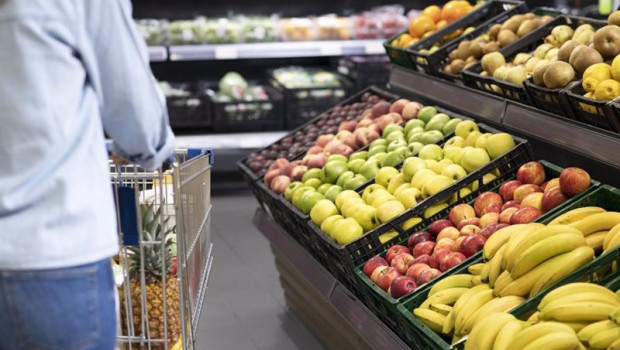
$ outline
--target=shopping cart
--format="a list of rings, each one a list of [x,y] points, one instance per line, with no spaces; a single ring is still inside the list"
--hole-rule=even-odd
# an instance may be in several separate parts
[[[121,249],[114,261],[119,295],[119,324],[118,349],[129,350],[193,350],[198,321],[205,296],[212,264],[211,223],[210,176],[213,157],[210,151],[190,150],[176,150],[174,161],[159,171],[149,172],[136,165],[116,165],[111,162],[111,178],[117,213],[117,222]]]

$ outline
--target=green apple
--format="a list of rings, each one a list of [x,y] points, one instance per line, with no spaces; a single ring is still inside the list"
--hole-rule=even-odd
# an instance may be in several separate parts
[[[347,166],[348,170],[354,172],[354,173],[358,173],[360,168],[365,164],[366,161],[367,160],[358,158],[359,159],[354,159],[348,162]]]
[[[515,142],[513,138],[510,134],[504,133],[500,133],[491,135],[487,139],[486,145],[486,149],[492,160],[502,155],[508,151],[515,147]]]
[[[438,161],[442,159],[443,159],[443,149],[439,146],[435,144],[429,144],[422,147],[422,148],[417,156],[423,159],[429,159]]]
[[[369,160],[377,161],[380,167],[382,163],[385,158],[387,157],[388,153],[386,152],[380,152],[382,153],[378,153],[369,158]]]
[[[327,178],[325,170],[325,165],[321,170],[320,174],[319,175],[319,179],[324,183],[329,183],[328,179]]]
[[[363,229],[365,233],[366,232],[371,230],[377,227],[380,223],[377,217],[377,209],[370,205],[360,205],[357,209],[352,216]]]
[[[356,210],[360,207],[366,205],[361,199],[354,199],[346,202],[342,205],[341,210],[340,210],[343,216],[348,217],[352,217]]]
[[[333,233],[333,228],[336,222],[340,220],[344,220],[344,217],[341,215],[334,215],[325,219],[322,223],[320,227],[321,231],[323,231],[327,236],[331,237]]]
[[[447,135],[455,131],[455,129],[458,123],[459,123],[463,120],[459,118],[454,118],[450,120],[443,126],[442,133],[445,135]]]
[[[424,107],[418,112],[417,119],[421,120],[425,123],[429,123],[428,122],[433,116],[437,114],[437,110],[435,107],[431,106],[427,106],[425,107]]]
[[[383,224],[399,216],[404,213],[406,209],[402,203],[396,200],[392,200],[384,203],[379,206],[377,210],[377,215],[379,219]]]
[[[412,155],[417,155],[424,146],[425,145],[421,142],[411,142],[407,148]]]
[[[345,172],[341,174],[338,178],[335,184],[344,188],[344,183],[350,179],[356,174],[351,171],[345,171]]]
[[[412,228],[422,222],[422,218],[418,217],[414,217],[405,221],[401,226],[402,229],[404,230],[408,230]]]
[[[393,150],[393,152],[401,154],[405,158],[406,158],[412,155],[412,154],[407,145],[403,146],[401,146]]]
[[[323,183],[325,184],[321,184],[317,189],[317,193],[318,192],[324,195],[327,191],[330,187],[331,189],[332,184],[327,183]]]
[[[403,139],[398,139],[400,140],[395,140],[389,143],[387,150],[388,153],[400,147],[405,147],[409,144]]]
[[[387,146],[387,142],[385,139],[381,138],[380,138],[373,141],[369,144],[369,149],[372,149],[373,147],[380,146],[380,145]]]
[[[383,234],[382,234],[378,237],[381,244],[384,244],[397,237],[398,237],[398,232],[395,230],[391,230],[387,232]]]
[[[284,195],[286,200],[290,202],[292,201],[292,197],[296,189],[297,189],[302,186],[303,186],[303,183],[299,181],[295,181],[290,184],[289,185],[285,191]]]
[[[390,124],[386,126],[382,133],[382,138],[387,139],[390,134],[396,131],[400,132],[404,134],[403,127],[397,124]]]
[[[337,221],[334,225],[332,238],[339,244],[344,246],[360,238],[363,234],[363,228],[357,223],[355,219],[351,218],[347,218],[343,220]]]
[[[362,193],[362,199],[368,204],[369,204],[373,201],[369,201],[369,198],[377,191],[386,191],[384,186],[377,184],[379,183],[373,183],[375,184],[371,184],[364,189]]]
[[[314,178],[313,178],[306,180],[304,183],[304,185],[313,187],[313,188],[317,189],[323,184],[320,179]]]
[[[423,143],[423,136],[425,132],[423,131],[419,131],[415,133],[413,133],[411,134],[409,138],[408,136],[407,142],[410,143],[415,142],[419,142]]]
[[[399,171],[395,168],[391,166],[387,166],[380,169],[379,169],[375,175],[375,184],[382,186],[383,188],[387,188],[388,185],[390,180],[395,176],[399,174]]]
[[[406,124],[404,128],[404,132],[406,135],[414,128],[418,127],[422,129],[423,131],[425,124],[425,122],[421,120],[417,119],[410,119]]]
[[[461,166],[469,173],[470,173],[483,166],[490,162],[490,157],[486,150],[481,149],[477,148],[471,148],[466,150],[461,161]]]
[[[370,149],[368,154],[369,158],[378,153],[382,153],[387,151],[387,146],[385,145],[378,145]]]
[[[437,175],[435,172],[429,169],[421,169],[416,172],[411,181],[412,188],[413,187],[417,188],[421,190],[422,190],[426,182],[431,178]]]
[[[332,154],[327,158],[326,163],[328,163],[332,161],[342,161],[346,163],[348,160],[348,158],[342,155],[338,154]]]
[[[362,197],[357,192],[348,190],[344,190],[337,195],[335,200],[334,203],[336,203],[336,207],[341,208],[344,203],[348,201],[354,200],[357,198],[361,199]]]
[[[479,131],[472,131],[472,132],[468,134],[467,139],[466,137],[464,145],[465,147],[469,146],[474,147],[477,139],[483,134]]]
[[[451,146],[444,149],[444,157],[449,159],[453,161],[455,163],[459,165],[461,161],[465,152],[464,148],[453,146]]]
[[[441,120],[437,119],[438,120],[432,120],[427,123],[424,129],[426,131],[435,130],[441,132],[445,124],[446,123]]]
[[[443,170],[449,165],[453,164],[455,163],[451,160],[446,158],[447,159],[443,159],[438,162],[431,167],[431,170],[435,171],[435,173],[440,174],[442,174]]]
[[[345,182],[343,187],[346,189],[353,190],[358,188],[367,182],[368,182],[368,178],[367,180],[363,175],[358,174],[353,177]]]
[[[304,193],[301,198],[300,200],[298,209],[300,209],[304,214],[308,215],[314,206],[319,200],[324,199],[323,195],[315,191],[309,191],[305,193]]]
[[[404,160],[401,170],[404,176],[405,181],[410,182],[413,177],[418,170],[427,168],[426,164],[422,158],[416,157],[411,157]]]
[[[474,121],[468,120],[463,120],[456,125],[455,130],[455,135],[458,136],[463,137],[461,138],[466,139],[469,133],[473,131],[479,131],[479,129],[477,125]]]
[[[323,168],[327,182],[332,184],[336,183],[337,179],[344,173],[348,171],[347,162],[333,161],[327,163]]]
[[[428,208],[424,211],[423,216],[426,219],[428,219],[440,212],[448,207],[448,203],[442,203],[435,205]]]
[[[314,178],[320,179],[321,169],[317,168],[313,168],[308,170],[307,170],[302,177],[302,182],[306,183],[305,182],[309,179]]]
[[[464,147],[465,139],[459,136],[454,136],[447,140],[443,147],[445,151],[448,147]]]
[[[433,144],[443,139],[444,135],[439,131],[435,130],[431,130],[426,132],[422,135],[422,143],[426,145],[429,144]]]
[[[466,176],[467,174],[463,167],[458,164],[451,164],[442,169],[441,175],[443,175],[453,180],[454,181],[456,181]]]
[[[412,208],[416,206],[417,205],[417,201],[416,196],[421,192],[416,188],[407,188],[401,191],[400,191],[395,194],[395,198],[406,208]]]
[[[410,143],[415,141],[413,139],[416,134],[425,132],[424,128],[420,127],[414,127],[406,136],[407,142]],[[417,136],[418,139],[421,136]]]
[[[388,141],[388,145],[394,141],[398,140],[402,140],[405,141],[405,136],[403,132],[401,131],[395,131],[391,133],[386,138],[387,143]]]
[[[324,195],[326,199],[328,199],[334,202],[338,194],[340,194],[343,190],[342,186],[332,185],[326,192]]]
[[[437,120],[441,121],[445,124],[451,120],[450,116],[444,113],[439,113],[435,115],[428,121],[430,122],[437,121]]]
[[[314,187],[308,186],[303,185],[303,186],[298,187],[293,194],[291,203],[296,207],[299,207],[301,197],[307,192],[314,192],[316,191]]]
[[[403,184],[406,182],[402,173],[400,173],[395,176],[391,178],[389,182],[387,187],[387,191],[392,194],[394,194],[397,189]]]
[[[331,216],[334,216],[339,214],[338,210],[334,203],[327,199],[322,199],[315,203],[310,212],[310,217],[313,223],[320,227],[324,220]]]
[[[364,176],[365,178],[370,179],[374,178],[376,173],[379,169],[379,161],[376,159],[370,159],[366,161],[364,165],[360,168],[358,173]]]
[[[381,163],[382,167],[393,167],[401,163],[402,163],[405,158],[405,156],[399,152],[394,151],[389,153],[388,153],[384,160]]]
[[[488,137],[492,135],[491,133],[483,133],[476,141],[474,147],[479,148],[486,149],[486,145]]]
[[[423,197],[426,198],[430,197],[436,194],[450,186],[453,182],[452,179],[442,175],[437,175],[428,180],[424,186],[422,192]]]
[[[467,195],[471,193],[471,191],[469,188],[466,187],[462,188],[453,194],[450,198],[448,202],[449,204],[453,204],[457,202],[458,200],[463,198],[467,196]]]
[[[350,163],[352,160],[359,159],[366,160],[368,157],[368,151],[359,151],[352,154],[351,155],[348,160]]]

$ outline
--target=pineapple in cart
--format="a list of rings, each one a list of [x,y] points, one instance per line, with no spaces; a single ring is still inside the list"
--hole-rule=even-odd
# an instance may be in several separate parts
[[[166,348],[163,342],[165,335],[165,319],[167,315],[167,330],[168,348],[172,348],[180,338],[181,332],[179,283],[176,274],[176,256],[173,256],[175,226],[170,223],[171,217],[162,212],[162,206],[157,206],[151,202],[140,203],[140,212],[142,223],[143,242],[161,242],[154,244],[142,244],[142,252],[139,246],[131,246],[126,248],[126,257],[128,264],[129,284],[129,295],[125,295],[123,287],[120,291],[121,299],[121,319],[123,334],[131,335],[127,326],[128,318],[125,305],[128,301],[132,311],[130,322],[133,326],[135,336],[144,336],[145,341],[143,345],[134,343],[132,349],[143,349],[162,350]],[[141,265],[144,271],[144,284],[141,283]],[[166,297],[166,308],[164,312],[164,292]],[[166,282],[164,287],[163,282],[164,274]],[[149,349],[148,340],[152,343]],[[144,262],[143,267],[141,263],[142,257]],[[143,306],[143,292],[145,301]],[[165,220],[161,221],[162,214]],[[154,343],[153,340],[162,340]],[[162,246],[161,241],[166,241]]]

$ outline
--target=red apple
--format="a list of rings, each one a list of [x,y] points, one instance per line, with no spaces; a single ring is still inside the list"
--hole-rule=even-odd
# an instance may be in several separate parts
[[[561,173],[559,178],[560,188],[564,194],[570,197],[574,196],[586,190],[590,185],[590,175],[584,170],[580,168],[574,167],[570,167],[564,169]]]
[[[402,114],[402,112],[404,108],[410,101],[406,99],[400,99],[398,100],[393,102],[389,110],[390,113],[395,113]]]
[[[358,129],[354,132],[355,142],[355,148],[361,148],[366,146],[376,139],[380,138],[380,135],[375,131],[366,127]]]
[[[379,256],[375,256],[370,259],[364,264],[363,271],[368,277],[370,277],[372,273],[377,267],[382,266],[389,266],[389,265],[385,259]]]
[[[432,240],[431,235],[429,232],[424,231],[420,231],[414,233],[410,235],[408,239],[407,244],[410,249],[412,249],[419,243]]]
[[[436,240],[438,241],[444,238],[448,238],[454,240],[455,240],[460,236],[460,232],[457,228],[453,227],[445,227],[437,236]]]
[[[488,213],[500,213],[501,211],[502,204],[498,203],[491,203],[482,209],[482,210],[480,214],[481,217]]]
[[[461,229],[460,234],[463,236],[469,236],[476,235],[481,229],[481,228],[475,225],[467,225]]]
[[[483,209],[484,209],[491,204],[496,204],[499,212],[499,210],[503,204],[502,196],[494,192],[488,191],[482,193],[475,199],[474,203],[474,207],[475,213],[479,216],[483,216]]]
[[[400,124],[404,121],[401,115],[397,113],[390,113],[385,115],[384,115],[378,119],[377,123],[381,130],[384,130],[388,125],[393,124]]]
[[[435,242],[431,241],[427,241],[425,242],[419,243],[414,247],[413,248],[413,256],[416,258],[420,256],[421,255],[431,255],[431,254],[435,248]]]
[[[521,202],[528,195],[532,193],[538,192],[542,192],[539,186],[532,184],[524,184],[515,189],[514,196],[514,200]]]
[[[519,201],[511,200],[506,202],[505,202],[500,211],[500,213],[504,211],[506,209],[512,207],[519,209],[520,209],[521,206]]]
[[[299,165],[295,167],[291,173],[291,181],[301,181],[303,177],[303,175],[307,172],[308,168],[307,166],[303,165]]]
[[[407,247],[400,245],[395,245],[391,247],[390,247],[386,253],[385,259],[389,265],[390,264],[391,264],[392,259],[397,256],[397,255],[402,253],[406,253],[410,254],[411,250]]]
[[[387,268],[381,271],[377,279],[377,284],[382,290],[387,291],[391,284],[393,280],[397,277],[403,275],[394,267],[387,267]]]
[[[467,237],[462,242],[460,248],[460,252],[464,254],[466,257],[470,257],[483,248],[485,241],[486,243],[486,238],[481,235],[478,234]]]
[[[510,224],[511,219],[512,215],[519,210],[521,209],[519,208],[512,207],[504,210],[500,213],[499,218],[499,223]]]
[[[449,213],[449,218],[452,223],[457,226],[462,221],[468,219],[475,218],[476,216],[475,211],[473,207],[467,204],[459,204],[452,208]]]
[[[283,158],[278,158],[271,164],[268,170],[270,171],[276,169],[280,169],[289,164],[289,162],[287,159]]]
[[[515,189],[524,184],[520,181],[516,180],[510,180],[501,185],[499,189],[499,193],[505,202],[512,200]]]
[[[376,103],[372,108],[372,114],[373,118],[377,118],[385,114],[389,113],[389,110],[391,106],[391,104],[387,102],[383,101]]]
[[[542,215],[541,211],[535,207],[525,206],[520,209],[514,213],[511,217],[510,222],[511,225],[518,224],[523,224],[535,221],[538,218]]]
[[[521,203],[521,206],[531,206],[536,208],[540,210],[542,210],[542,203],[543,195],[545,195],[541,192],[537,192],[529,194],[525,197]]]
[[[460,251],[460,247],[463,240],[467,237],[469,236],[459,236],[456,240],[457,248],[458,246]]]
[[[429,265],[430,265],[431,260],[431,256],[429,255],[421,255],[413,260],[410,264],[410,266],[417,263],[423,263]]]
[[[291,182],[291,180],[288,176],[284,175],[280,175],[276,177],[275,177],[271,183],[270,188],[275,192],[278,194],[282,194],[284,193]]]
[[[324,148],[327,144],[333,140],[335,136],[332,134],[323,134],[325,135],[320,135],[315,142],[315,145],[319,146]]]
[[[265,175],[263,180],[266,186],[271,187],[271,182],[278,176],[280,176],[280,169],[271,169],[273,170],[269,170]]]
[[[561,190],[559,186],[555,186],[544,193],[542,199],[542,208],[544,212],[547,212],[567,201],[568,199],[566,196]]]
[[[517,172],[517,180],[525,184],[533,184],[539,187],[545,180],[545,172],[544,168],[540,162],[532,161],[522,165]]]
[[[355,134],[351,134],[350,136],[343,140],[343,143],[353,149],[357,149],[356,135]]]
[[[437,237],[438,234],[446,227],[454,227],[453,223],[450,220],[446,219],[439,219],[441,220],[434,221],[429,227],[428,231],[433,237]]]
[[[479,227],[483,229],[486,227],[491,224],[495,224],[499,222],[499,212],[491,212],[484,214],[480,219]]]
[[[401,274],[405,274],[411,262],[413,262],[415,259],[411,254],[407,253],[401,253],[392,259],[390,265],[393,267],[397,268]]]
[[[417,284],[420,285],[427,283],[441,274],[441,270],[440,272],[439,270],[432,268],[422,271],[416,280]]]
[[[388,266],[377,266],[373,271],[370,277],[371,280],[376,284],[377,284],[379,275],[383,272],[382,271],[390,267]]]
[[[406,273],[406,276],[411,277],[409,278],[418,279],[417,278],[421,272],[427,269],[431,268],[429,265],[421,263],[416,263],[418,264],[414,264],[409,267]]]
[[[435,251],[431,257],[430,267],[434,268],[439,269],[441,260],[453,251],[444,249],[442,250]]]
[[[348,157],[355,151],[350,146],[343,143],[340,144],[331,148],[330,153],[331,154],[338,154],[342,155],[346,157]]]
[[[461,221],[458,225],[457,228],[459,231],[462,231],[463,227],[470,225],[479,226],[480,226],[480,219],[476,217],[473,218]]]
[[[454,251],[458,251],[458,247],[456,244],[455,240],[453,240],[449,238],[443,238],[439,240],[438,240],[435,246],[434,251],[445,250]]]
[[[499,224],[495,223],[491,223],[478,232],[479,235],[481,235],[487,239],[497,231],[498,229]]]
[[[358,130],[362,128],[365,128],[373,124],[373,123],[372,119],[363,119],[359,121],[357,125],[356,130]]]
[[[559,178],[554,178],[546,182],[541,185],[541,188],[545,193],[552,189],[553,187],[560,186]]]
[[[444,257],[440,263],[440,269],[443,273],[444,272],[458,265],[466,259],[465,255],[459,252],[453,252]]]
[[[401,297],[414,291],[417,287],[416,283],[412,278],[405,276],[397,276],[392,282],[390,289],[390,294],[393,298],[397,299]]]

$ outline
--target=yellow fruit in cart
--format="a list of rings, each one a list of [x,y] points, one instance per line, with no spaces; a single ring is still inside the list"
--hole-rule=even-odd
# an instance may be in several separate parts
[[[608,101],[612,100],[620,95],[620,82],[612,79],[608,79],[600,82],[595,90],[594,95],[595,99],[599,101]]]
[[[612,62],[611,67],[611,73],[614,80],[620,81],[620,55],[617,55]]]
[[[612,78],[612,67],[605,63],[597,63],[587,68],[583,74],[583,78],[582,85],[585,91],[590,92],[594,92],[596,88],[600,82]]]

